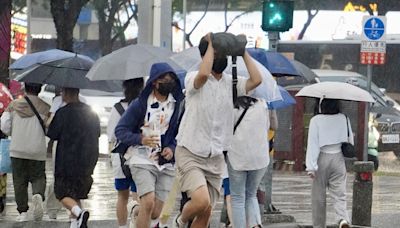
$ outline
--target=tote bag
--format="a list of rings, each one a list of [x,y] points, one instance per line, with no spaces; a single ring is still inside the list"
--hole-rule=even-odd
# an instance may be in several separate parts
[[[12,172],[11,165],[11,161],[9,151],[10,139],[1,139],[0,142],[0,172],[3,173],[10,173]]]

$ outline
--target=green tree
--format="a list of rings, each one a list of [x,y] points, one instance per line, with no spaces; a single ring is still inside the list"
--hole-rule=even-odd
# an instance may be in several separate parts
[[[186,42],[188,42],[189,46],[192,47],[194,46],[190,38],[190,37],[197,27],[207,14],[210,3],[210,0],[204,0],[204,11],[202,15],[189,32],[185,32],[185,34],[184,34]],[[180,13],[182,14],[182,7],[179,8],[176,4],[177,4],[175,0],[173,4],[173,10],[178,10],[177,13]],[[177,21],[173,21],[172,24],[172,26],[182,31],[184,29],[179,26]],[[178,3],[179,1],[182,5],[182,0],[178,0]],[[189,6],[188,9],[190,9]],[[180,8],[180,12],[179,11]],[[189,10],[188,11],[189,13]]]
[[[227,32],[234,22],[242,16],[254,11],[261,9],[262,5],[262,2],[260,1],[248,1],[248,8],[244,11],[237,15],[228,23],[227,16],[229,10],[233,8],[236,8],[240,2],[239,0],[224,0],[224,14],[225,28],[225,32]]]
[[[89,0],[51,0],[50,7],[54,22],[57,33],[57,37],[56,42],[57,48],[69,51],[73,51],[73,30],[76,24],[79,15],[82,8],[86,5]]]
[[[321,8],[327,7],[330,3],[330,1],[309,0],[297,0],[299,1],[295,1],[295,8],[299,9],[297,8],[305,9],[307,12],[308,17],[301,31],[298,36],[298,40],[302,40],[307,30],[315,16],[316,16]]]
[[[111,53],[114,43],[118,38],[124,47],[126,43],[126,41],[124,33],[133,18],[136,22],[138,17],[137,6],[137,1],[125,0],[93,0],[91,3],[96,11],[99,22],[99,41],[102,53],[104,55]]]

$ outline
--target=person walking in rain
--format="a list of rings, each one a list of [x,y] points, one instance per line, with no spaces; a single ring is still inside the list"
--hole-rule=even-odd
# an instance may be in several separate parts
[[[306,170],[313,181],[311,194],[312,202],[312,219],[314,228],[326,228],[326,189],[328,188],[334,200],[334,207],[339,228],[349,228],[349,217],[347,212],[346,193],[346,179],[347,175],[344,157],[341,150],[341,144],[348,141],[347,131],[349,131],[350,144],[354,144],[350,121],[346,116],[340,112],[340,104],[338,100],[334,99],[323,99],[321,102],[317,101],[316,106],[317,114],[311,118],[308,135],[306,158]]]
[[[186,192],[190,200],[185,204],[181,213],[177,215],[173,222],[173,227],[183,228],[190,220],[194,219],[191,227],[208,227],[213,206],[219,198],[225,162],[223,152],[229,149],[233,133],[233,112],[232,77],[223,73],[227,65],[227,57],[217,53],[212,44],[211,34],[208,34],[200,40],[199,48],[202,60],[199,71],[188,73],[185,79],[186,96],[185,101],[185,112],[181,121],[177,138],[178,144],[175,159],[182,192]],[[244,95],[261,83],[261,75],[249,54],[245,50],[242,55],[250,76],[250,79],[238,78],[237,91],[238,96]]]
[[[1,117],[1,131],[7,135],[11,136],[10,154],[12,165],[13,181],[16,204],[19,215],[16,221],[28,221],[32,217],[28,213],[28,184],[31,183],[32,187],[32,214],[34,220],[41,220],[43,216],[43,203],[46,186],[45,164],[46,158],[45,126],[49,113],[50,106],[38,97],[41,90],[41,85],[33,83],[25,83],[26,96],[15,100],[11,102],[6,110]]]
[[[111,153],[111,159],[113,172],[115,179],[115,187],[118,193],[116,208],[117,220],[120,228],[128,228],[127,221],[128,215],[128,211],[127,207],[129,200],[130,196],[130,192],[132,192],[132,200],[130,208],[131,217],[135,216],[135,210],[138,206],[137,198],[136,187],[135,183],[130,175],[126,176],[121,166],[121,157],[119,157],[124,155],[117,153]],[[122,115],[128,107],[131,102],[138,97],[143,88],[144,84],[144,78],[136,78],[134,79],[125,80],[123,83],[124,95],[126,97],[119,102],[115,104],[111,111],[111,115],[107,127],[107,133],[110,145],[115,145],[116,139],[114,131],[116,126]]]
[[[116,138],[123,143],[130,146],[125,156],[129,161],[132,177],[136,184],[138,196],[140,197],[140,204],[139,213],[136,222],[136,227],[140,228],[157,226],[158,221],[162,208],[173,182],[175,171],[174,167],[171,163],[173,160],[176,143],[175,137],[177,132],[180,103],[183,99],[183,93],[177,76],[174,70],[166,63],[157,63],[152,65],[149,78],[144,89],[136,100],[130,104],[128,108],[121,118],[115,129]]]
[[[86,228],[89,215],[89,211],[81,208],[81,199],[87,199],[93,182],[92,175],[98,159],[99,154],[98,139],[100,135],[100,124],[98,116],[92,111],[91,107],[79,101],[79,89],[71,88],[62,88],[62,98],[66,105],[57,111],[49,127],[47,135],[50,139],[57,141],[54,177],[54,192],[56,197],[71,213],[71,228]]]
[[[247,96],[242,96],[237,99],[239,108],[235,110],[235,118],[234,135],[231,149],[227,154],[227,163],[230,182],[230,187],[232,202],[232,207],[233,227],[261,227],[262,225],[260,210],[257,199],[257,189],[266,171],[269,162],[268,147],[268,143],[265,139],[269,128],[269,117],[266,102],[262,99],[257,99]]]

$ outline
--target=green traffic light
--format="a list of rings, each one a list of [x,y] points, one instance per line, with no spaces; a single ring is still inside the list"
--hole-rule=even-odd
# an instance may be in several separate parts
[[[280,13],[277,13],[273,16],[274,17],[269,20],[269,24],[281,23],[280,22],[282,21],[282,17]]]
[[[261,28],[265,31],[288,31],[292,26],[293,19],[294,1],[292,0],[264,0],[263,3],[262,24]]]

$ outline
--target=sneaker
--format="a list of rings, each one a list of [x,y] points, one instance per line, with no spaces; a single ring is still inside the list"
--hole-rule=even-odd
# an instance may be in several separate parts
[[[85,210],[82,210],[82,211],[79,216],[78,215],[77,222],[78,228],[87,228],[87,223],[89,216],[89,211]]]
[[[23,212],[21,213],[20,213],[16,220],[18,222],[25,222],[30,220],[27,212]]]
[[[348,222],[346,220],[342,219],[339,221],[339,228],[350,228],[350,226]]]
[[[185,224],[180,224],[178,221],[180,217],[181,214],[180,213],[176,215],[173,220],[172,224],[172,228],[185,228]]]
[[[130,214],[130,219],[131,217],[130,221],[129,228],[136,228],[136,217],[137,219],[136,211],[139,206],[139,203],[138,202],[134,200],[135,201],[130,201],[128,206]]]
[[[44,211],[43,204],[42,196],[39,194],[34,194],[32,198],[32,208],[33,218],[35,221],[39,221],[42,220]]]
[[[168,226],[164,225],[162,225],[158,222],[153,228],[168,228]]]
[[[70,222],[70,228],[78,228],[78,220],[76,219],[71,219]]]
[[[275,208],[276,207],[272,204],[269,204],[267,210],[266,209],[265,214],[280,214],[282,213],[279,209]]]

